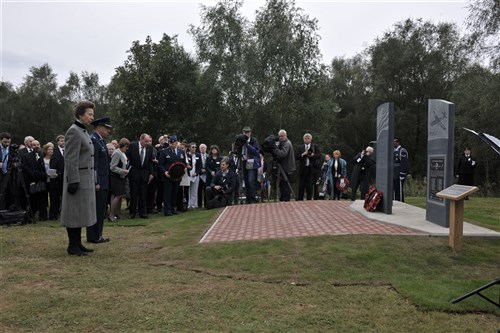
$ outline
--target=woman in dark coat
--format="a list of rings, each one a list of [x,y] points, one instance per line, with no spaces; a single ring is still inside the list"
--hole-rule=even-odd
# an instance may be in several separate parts
[[[206,186],[209,187],[214,176],[215,176],[216,172],[220,170],[220,164],[222,160],[222,158],[220,155],[220,150],[218,146],[217,145],[213,145],[210,147],[210,151],[209,156],[206,161],[206,173],[207,177]]]
[[[90,125],[94,118],[94,103],[87,101],[81,101],[76,106],[74,111],[75,121],[65,134],[65,140],[63,194],[61,213],[61,225],[67,228],[69,243],[67,251],[70,255],[82,256],[94,251],[83,246],[81,242],[81,228],[94,225],[97,221],[96,214],[95,185],[94,158],[94,147],[86,127]]]

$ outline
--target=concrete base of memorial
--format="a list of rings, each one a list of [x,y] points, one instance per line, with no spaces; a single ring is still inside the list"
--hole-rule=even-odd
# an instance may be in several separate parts
[[[448,237],[450,232],[449,228],[440,226],[426,220],[426,210],[421,208],[397,201],[393,201],[392,214],[390,215],[380,212],[368,212],[363,207],[364,201],[360,200],[355,200],[350,207],[364,216],[370,219],[419,231],[423,232],[431,236],[444,236]],[[498,232],[471,224],[464,221],[463,226],[463,237],[491,237],[500,239],[500,232]]]

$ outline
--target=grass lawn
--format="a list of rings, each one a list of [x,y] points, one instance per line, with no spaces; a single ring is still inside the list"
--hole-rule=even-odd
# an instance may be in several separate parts
[[[219,212],[200,209],[173,217],[153,215],[147,220],[124,220],[116,224],[105,223],[105,235],[111,236],[111,242],[91,246],[97,251],[87,257],[80,258],[66,255],[66,231],[55,223],[40,222],[34,225],[0,228],[1,284],[0,332],[188,332],[193,331],[234,332],[496,332],[500,327],[500,310],[476,295],[454,305],[450,301],[500,276],[500,240],[465,238],[463,251],[454,251],[448,247],[447,237],[353,235],[312,237],[260,241],[211,244],[197,244]],[[500,231],[498,201],[473,197],[466,205],[466,220]],[[483,293],[497,302],[500,287],[496,286]],[[407,202],[416,205],[426,204],[421,198],[408,198]]]

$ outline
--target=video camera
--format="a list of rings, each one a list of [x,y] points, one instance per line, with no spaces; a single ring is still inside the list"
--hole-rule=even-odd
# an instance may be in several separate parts
[[[11,144],[9,147],[9,163],[14,166],[19,167],[21,166],[21,162],[22,162],[21,156],[19,152],[19,146],[16,144]]]
[[[240,134],[236,135],[234,143],[235,148],[239,150],[248,142],[249,137],[245,134]]]
[[[261,144],[261,148],[264,152],[273,154],[274,149],[277,147],[279,141],[279,137],[275,135],[269,135]]]

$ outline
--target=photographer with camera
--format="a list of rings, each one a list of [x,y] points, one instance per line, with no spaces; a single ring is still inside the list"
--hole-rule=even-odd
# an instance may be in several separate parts
[[[279,185],[280,195],[279,201],[287,202],[290,201],[292,191],[290,183],[290,179],[292,175],[296,168],[294,150],[292,142],[287,138],[287,132],[282,129],[278,133],[278,141],[276,146],[275,144],[272,150],[273,158],[276,158],[279,165],[282,169],[284,174],[280,179]]]
[[[260,166],[260,148],[258,140],[254,137],[252,137],[252,130],[249,126],[245,126],[242,130],[243,134],[236,136],[235,147],[237,149],[237,153],[241,158],[242,164],[243,178],[245,186],[246,196],[246,204],[256,203],[257,171]]]
[[[233,194],[237,188],[237,182],[236,175],[229,167],[229,157],[224,157],[220,164],[220,170],[216,172],[215,176],[213,177],[212,182],[210,186],[206,188],[206,208],[208,209],[228,206],[232,204]]]

